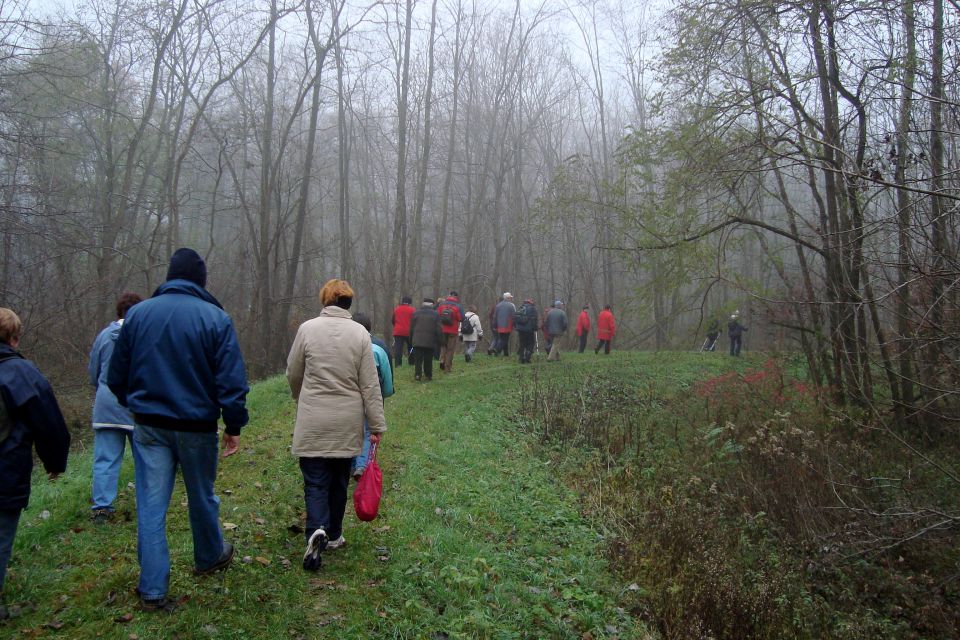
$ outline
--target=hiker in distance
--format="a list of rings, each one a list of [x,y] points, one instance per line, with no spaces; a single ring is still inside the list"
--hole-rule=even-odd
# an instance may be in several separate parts
[[[730,345],[730,355],[739,358],[742,346],[743,335],[748,329],[740,323],[739,311],[735,311],[730,317],[728,324],[728,337]]]
[[[578,353],[583,353],[586,346],[591,326],[591,321],[589,313],[590,305],[585,303],[578,317],[577,323],[575,331],[579,342],[578,349]]]
[[[128,407],[134,416],[134,452],[137,512],[138,556],[141,571],[137,589],[144,611],[171,611],[177,602],[168,595],[170,562],[166,530],[166,519],[178,466],[187,490],[195,574],[206,575],[228,567],[234,555],[234,546],[225,540],[220,525],[220,499],[213,493],[218,463],[218,419],[226,424],[222,439],[222,455],[225,459],[239,450],[240,432],[249,420],[245,402],[249,390],[244,364],[233,323],[216,298],[206,290],[207,268],[203,258],[193,249],[179,248],[171,257],[165,281],[152,296],[129,309],[116,340],[106,382],[122,406]]]
[[[546,348],[548,353],[547,361],[559,361],[561,348],[560,343],[568,328],[568,321],[563,302],[559,300],[556,300],[547,315],[544,324],[544,334],[547,340]]]
[[[407,356],[408,364],[412,364],[410,333],[410,323],[412,316],[415,311],[411,303],[411,298],[408,296],[403,296],[399,304],[394,309],[392,315],[392,324],[393,328],[392,332],[394,343],[394,358],[396,368],[401,366],[405,355]]]
[[[607,304],[598,315],[597,322],[597,330],[598,342],[595,351],[595,355],[601,348],[604,348],[604,353],[609,355],[611,348],[611,344],[616,332],[616,325],[614,316],[612,312],[611,305]]]
[[[721,332],[719,321],[714,316],[710,322],[707,329],[705,341],[701,348],[701,351],[706,351],[710,352],[715,351],[718,338]]]
[[[362,454],[364,435],[364,420],[368,423],[370,443],[377,443],[386,428],[382,396],[369,331],[352,319],[350,312],[354,296],[353,288],[344,279],[330,279],[320,290],[320,300],[323,308],[319,316],[301,324],[288,354],[286,375],[297,409],[291,453],[298,458],[303,478],[306,515],[306,545],[302,565],[306,571],[317,571],[322,564],[321,552],[344,546],[343,525],[351,468],[354,458]]]
[[[50,384],[35,365],[18,352],[22,326],[18,315],[8,308],[0,308],[0,621],[11,616],[4,597],[4,587],[6,572],[22,510],[29,504],[34,448],[51,482],[65,471],[70,442],[70,435]]]
[[[138,294],[128,292],[120,295],[115,303],[116,319],[100,332],[94,342],[89,356],[88,373],[91,384],[96,388],[92,419],[94,434],[94,443],[92,473],[92,508],[91,519],[96,523],[106,523],[112,517],[126,442],[130,441],[131,453],[135,445],[133,440],[134,418],[128,409],[122,406],[107,385],[107,374],[116,339],[120,332],[127,310],[143,300]]]
[[[495,346],[491,345],[492,355],[503,355],[509,358],[509,346],[510,336],[514,328],[514,319],[517,309],[512,301],[513,297],[511,293],[506,292],[502,295],[502,299],[495,307],[493,317],[492,329],[494,332],[496,341]]]
[[[522,364],[530,364],[536,347],[536,333],[538,324],[539,314],[532,299],[527,298],[515,314],[514,319],[514,325],[518,333],[519,343],[518,349],[519,361]]]
[[[434,352],[444,338],[439,315],[433,305],[433,299],[428,297],[423,299],[421,306],[413,315],[411,319],[411,339],[413,347],[413,358],[416,382],[422,379],[429,383],[432,379]]]
[[[443,336],[441,344],[440,367],[447,375],[452,372],[454,356],[458,348],[460,329],[464,313],[456,291],[452,291],[436,308],[440,318]]]
[[[460,332],[464,345],[464,354],[465,362],[471,362],[479,341],[483,338],[483,329],[478,315],[476,306],[470,304],[461,324]]]

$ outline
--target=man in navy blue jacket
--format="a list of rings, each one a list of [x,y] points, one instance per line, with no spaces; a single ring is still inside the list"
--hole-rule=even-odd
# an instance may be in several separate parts
[[[224,458],[238,451],[240,430],[248,421],[245,399],[248,389],[244,363],[233,324],[218,301],[206,291],[206,264],[193,249],[178,249],[171,258],[166,282],[157,289],[151,298],[131,308],[118,336],[107,376],[108,387],[134,415],[135,467],[138,525],[138,555],[141,571],[138,590],[144,610],[170,610],[174,603],[168,596],[170,565],[165,524],[178,465],[187,491],[194,550],[195,574],[208,574],[227,567],[234,556],[233,545],[225,541],[219,523],[219,499],[213,492],[217,469],[217,423],[221,416],[225,425],[222,454]]]
[[[70,439],[69,433],[50,385],[33,363],[23,358],[16,350],[19,344],[21,324],[17,315],[10,309],[0,307],[0,595],[2,595],[5,576],[20,515],[29,502],[34,447],[51,481],[65,471]],[[0,601],[0,620],[8,616],[6,606]]]

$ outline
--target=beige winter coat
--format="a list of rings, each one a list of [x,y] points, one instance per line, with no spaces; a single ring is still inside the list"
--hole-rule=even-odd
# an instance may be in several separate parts
[[[291,452],[298,457],[321,457],[344,458],[361,454],[364,416],[368,420],[370,432],[379,434],[386,430],[381,392],[369,334],[364,327],[353,321],[349,312],[334,306],[326,306],[318,317],[303,323],[299,328],[288,357],[286,374],[293,397],[297,400],[297,414]]]

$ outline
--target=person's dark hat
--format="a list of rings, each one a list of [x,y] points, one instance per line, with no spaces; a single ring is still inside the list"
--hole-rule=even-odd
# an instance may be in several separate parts
[[[195,250],[187,248],[180,248],[172,255],[165,280],[184,279],[193,282],[201,287],[205,287],[207,279],[207,271],[205,263],[203,259]]]
[[[412,300],[410,296],[403,296],[401,299],[401,303],[404,304],[409,304],[413,301]]]
[[[423,300],[423,304],[424,303],[434,304],[434,299],[429,297],[425,297]]]
[[[449,294],[449,295],[454,297],[458,297],[458,292],[455,290],[451,290]]]

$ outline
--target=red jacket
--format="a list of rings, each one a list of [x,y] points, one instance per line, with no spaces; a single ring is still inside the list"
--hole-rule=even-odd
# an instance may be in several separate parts
[[[443,333],[457,335],[459,332],[462,317],[458,298],[451,296],[446,298],[444,302],[437,309],[442,319],[445,309],[449,307],[451,310],[452,323],[449,325],[443,324],[441,319],[441,325]]]
[[[588,334],[591,327],[591,322],[589,314],[586,310],[582,310],[578,318],[576,329],[576,335],[579,336]]]
[[[393,336],[399,336],[408,337],[410,334],[410,326],[411,318],[415,310],[412,305],[406,304],[400,304],[395,307],[392,317],[393,329]]]
[[[615,320],[612,313],[609,309],[605,309],[599,313],[597,321],[597,336],[599,340],[611,340],[614,336],[616,331]]]

